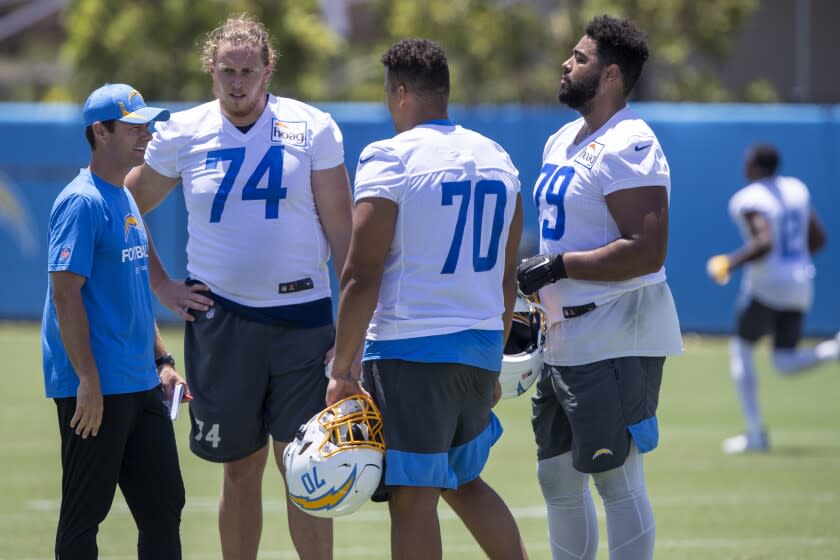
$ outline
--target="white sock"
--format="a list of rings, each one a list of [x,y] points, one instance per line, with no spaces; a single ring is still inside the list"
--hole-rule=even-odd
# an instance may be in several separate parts
[[[753,347],[751,343],[738,337],[732,337],[730,341],[730,371],[741,405],[747,428],[747,433],[755,435],[760,434],[763,429],[763,421],[757,394],[757,380],[753,358]]]
[[[549,537],[553,560],[594,560],[597,552],[599,535],[595,507],[589,487],[589,476],[573,468],[571,451],[549,459],[538,461],[537,468],[538,479],[547,506]]]
[[[831,339],[822,342],[811,348],[783,349],[774,349],[773,354],[773,364],[779,373],[786,375],[794,375],[806,371],[823,362],[831,360],[837,360],[840,356],[840,343],[835,339]]]
[[[624,465],[618,468],[592,475],[596,486],[604,502],[610,556],[610,560],[648,560],[653,558],[655,542],[655,522],[652,509],[645,486],[642,456],[633,444],[630,453]]]

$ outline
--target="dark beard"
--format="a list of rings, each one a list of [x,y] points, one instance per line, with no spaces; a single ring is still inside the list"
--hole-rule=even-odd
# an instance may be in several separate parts
[[[584,79],[577,83],[569,81],[565,89],[561,88],[558,98],[560,102],[573,109],[580,109],[590,102],[596,95],[600,79],[600,74],[593,74],[589,77]]]

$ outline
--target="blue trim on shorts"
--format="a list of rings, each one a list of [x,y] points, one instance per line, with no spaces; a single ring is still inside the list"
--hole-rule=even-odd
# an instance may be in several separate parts
[[[642,454],[653,450],[658,446],[659,436],[658,421],[656,415],[643,420],[638,423],[627,427],[631,434],[638,450]]]
[[[395,359],[413,362],[430,363],[457,363],[497,372],[501,370],[504,341],[503,340],[503,331],[470,329],[449,334],[381,341],[366,340],[363,361],[376,360]]]
[[[483,469],[489,456],[490,448],[496,443],[503,433],[502,425],[495,414],[491,411],[489,425],[478,435],[469,442],[452,448],[446,453],[417,453],[386,449],[385,485],[392,486],[434,487],[448,489],[454,489],[477,478]]]
[[[501,423],[495,414],[491,412],[489,425],[475,438],[465,444],[449,449],[449,460],[458,479],[458,486],[470,482],[478,477],[483,469],[488,459],[491,447],[498,441],[504,431]]]

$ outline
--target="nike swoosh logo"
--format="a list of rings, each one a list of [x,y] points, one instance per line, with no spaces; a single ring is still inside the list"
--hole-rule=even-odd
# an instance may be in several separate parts
[[[638,152],[646,149],[650,147],[653,144],[647,144],[649,145],[639,146],[635,146],[635,151]]]
[[[375,157],[375,154],[374,154],[359,160],[359,163],[360,165],[365,163],[371,160]]]

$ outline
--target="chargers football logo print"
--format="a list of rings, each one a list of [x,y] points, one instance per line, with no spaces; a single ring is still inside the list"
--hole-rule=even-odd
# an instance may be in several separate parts
[[[599,458],[597,457],[606,456],[612,456],[613,454],[612,450],[611,450],[607,448],[601,448],[597,450],[596,450],[592,456],[592,460]]]
[[[128,243],[129,233],[132,228],[142,231],[141,225],[140,224],[136,217],[129,213],[124,219],[124,229],[125,241]]]
[[[333,508],[340,504],[349,494],[355,483],[357,474],[357,470],[355,465],[348,478],[337,488],[331,488],[319,496],[313,497],[290,495],[292,501],[305,510],[320,510],[324,509],[328,510]]]

